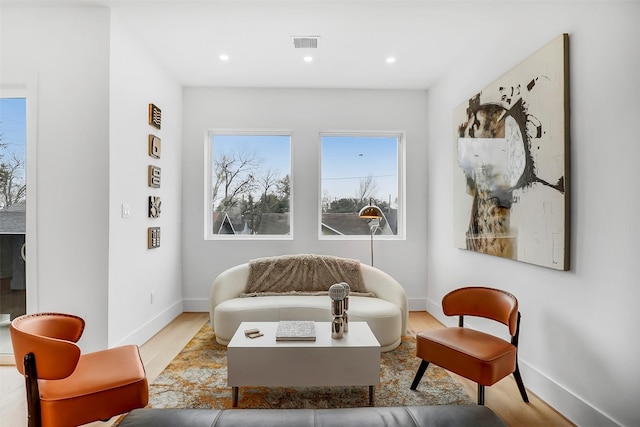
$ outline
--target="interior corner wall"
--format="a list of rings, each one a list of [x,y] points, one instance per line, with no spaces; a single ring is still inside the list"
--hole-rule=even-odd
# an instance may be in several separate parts
[[[640,108],[639,102],[640,38],[640,2],[518,2],[517,10],[496,2],[469,6],[464,13],[484,13],[483,25],[489,28],[498,27],[508,37],[502,46],[487,46],[479,43],[428,92],[429,125],[428,182],[428,310],[448,325],[456,322],[442,315],[440,301],[445,292],[464,285],[488,285],[505,289],[518,296],[522,317],[519,358],[525,386],[579,426],[640,425],[638,398],[640,348],[636,342],[640,317],[637,305],[640,300],[638,249],[640,200],[637,196],[639,145],[636,135]],[[454,133],[453,110],[484,87],[561,33],[569,33],[570,64],[571,156],[570,194],[571,212],[571,271],[564,272],[457,249],[453,246],[453,203]],[[491,406],[491,388],[487,388],[487,405]]]
[[[182,125],[182,86],[168,75],[137,38],[133,29],[127,28],[114,11],[111,22],[110,101],[110,126],[109,257],[109,344],[113,346],[127,343],[142,344],[182,312],[182,257],[181,253],[182,213],[181,141]],[[149,188],[147,175],[149,165],[161,167],[161,188]],[[148,124],[148,107],[151,102],[161,109],[161,130]],[[161,227],[160,248],[147,248],[148,227]],[[148,138],[150,134],[161,138],[160,159],[151,158],[148,148]],[[160,217],[149,218],[149,196],[161,197]],[[122,204],[129,205],[129,218],[122,218]]]
[[[108,219],[109,157],[108,97],[109,93],[109,12],[107,8],[41,7],[2,6],[0,10],[0,80],[10,79],[17,84],[23,76],[37,76],[37,136],[35,157],[28,157],[27,162],[37,162],[37,182],[27,182],[28,191],[37,195],[37,292],[35,311],[59,311],[77,314],[86,319],[87,327],[79,343],[86,352],[107,346],[107,331]],[[27,283],[27,293],[32,289]]]
[[[221,271],[254,258],[294,253],[314,253],[350,257],[369,263],[369,239],[348,240],[318,240],[319,223],[320,131],[406,131],[406,162],[407,240],[375,240],[375,265],[396,278],[405,288],[410,300],[419,299],[423,308],[426,248],[425,239],[426,224],[423,215],[426,209],[424,191],[426,172],[424,165],[426,154],[426,91],[285,89],[245,89],[184,88],[183,174],[184,210],[183,260],[185,308],[189,310],[209,311],[208,298],[211,282]],[[294,217],[294,240],[217,241],[204,239],[204,176],[204,147],[206,130],[215,128],[228,129],[292,130],[292,198]]]

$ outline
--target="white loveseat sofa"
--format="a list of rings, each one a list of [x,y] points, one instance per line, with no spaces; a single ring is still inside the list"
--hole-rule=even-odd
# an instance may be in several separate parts
[[[227,345],[242,321],[252,321],[310,320],[317,321],[332,321],[330,299],[327,294],[319,295],[291,295],[286,293],[264,296],[242,296],[246,291],[250,269],[248,262],[222,272],[213,281],[210,292],[210,321],[218,343]],[[365,289],[375,296],[361,296],[354,293],[349,296],[349,321],[366,321],[379,342],[382,352],[393,350],[398,346],[407,329],[408,304],[404,288],[388,274],[374,267],[364,264],[359,264]]]

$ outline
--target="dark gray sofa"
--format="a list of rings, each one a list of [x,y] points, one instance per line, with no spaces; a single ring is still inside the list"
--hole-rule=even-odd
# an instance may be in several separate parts
[[[350,427],[354,426],[371,427],[383,426],[420,427],[442,427],[463,426],[486,427],[506,427],[505,423],[487,407],[476,405],[441,405],[436,406],[372,407],[325,409],[230,409],[226,410],[206,409],[157,409],[145,408],[132,411],[119,423],[118,427],[138,427],[142,426],[165,427],[177,427],[181,426],[196,427],[244,427],[248,426],[271,427],[301,427],[305,426],[324,427]]]

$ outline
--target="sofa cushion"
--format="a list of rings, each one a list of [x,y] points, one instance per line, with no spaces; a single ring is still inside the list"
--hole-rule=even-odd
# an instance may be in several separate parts
[[[243,298],[234,298],[224,301],[217,305],[214,311],[214,319],[216,340],[223,344],[228,344],[241,322],[248,321],[308,320],[328,322],[332,320],[329,296],[286,296],[278,296]],[[383,350],[388,346],[397,345],[399,339],[402,335],[402,312],[398,306],[388,301],[376,298],[353,296],[349,298],[348,316],[350,321],[366,321],[379,342]]]

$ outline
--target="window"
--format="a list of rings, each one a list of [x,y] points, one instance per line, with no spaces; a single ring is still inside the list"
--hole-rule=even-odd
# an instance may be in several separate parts
[[[324,239],[348,236],[370,236],[372,229],[375,234],[392,238],[403,238],[403,192],[404,182],[402,170],[403,162],[403,143],[404,137],[402,133],[322,133],[321,138],[322,163],[321,172],[321,213],[320,238]],[[377,206],[383,211],[383,218],[376,222],[358,217],[359,210],[370,203]]]
[[[215,239],[270,238],[292,239],[290,169],[291,171],[291,136],[289,132],[218,131],[209,131],[206,146],[208,160],[207,197],[207,237]]]

